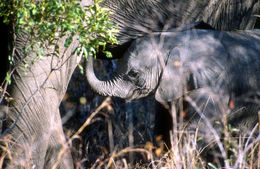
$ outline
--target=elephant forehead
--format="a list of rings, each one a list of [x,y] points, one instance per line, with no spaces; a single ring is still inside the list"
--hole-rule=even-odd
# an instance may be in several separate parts
[[[150,53],[143,53],[141,56],[143,57],[132,57],[129,63],[130,68],[131,67],[140,68],[148,68],[154,66],[155,66],[156,62],[157,64],[156,58],[153,52],[148,52]]]
[[[134,67],[140,68],[143,67],[150,67],[157,63],[157,60],[158,56],[162,55],[162,51],[160,50],[159,49],[158,45],[147,39],[140,39],[133,44],[132,45],[129,50],[125,57],[126,57],[126,60],[129,66]]]

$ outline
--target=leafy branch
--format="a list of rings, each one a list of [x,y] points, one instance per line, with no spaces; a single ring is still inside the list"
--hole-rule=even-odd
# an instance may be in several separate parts
[[[0,5],[0,17],[3,17],[5,23],[10,24],[10,23],[15,25],[15,32],[19,33],[24,30],[37,40],[43,43],[47,41],[51,45],[55,45],[55,47],[57,52],[59,47],[55,43],[59,38],[66,37],[65,47],[67,47],[71,44],[73,36],[77,35],[80,43],[78,47],[77,53],[84,52],[85,56],[96,53],[100,46],[102,46],[104,51],[107,42],[114,44],[118,42],[117,41],[114,35],[118,31],[110,21],[109,16],[112,13],[107,9],[102,7],[98,4],[103,0],[95,0],[93,5],[87,6],[81,6],[79,0],[1,0]]]
[[[54,46],[54,55],[59,55],[59,49],[61,46],[57,45],[57,41],[61,38],[65,37],[65,42],[64,47],[68,48],[72,42],[73,37],[78,37],[79,44],[76,49],[72,54],[75,52],[79,55],[83,54],[84,58],[91,54],[95,56],[100,47],[106,53],[107,57],[111,57],[111,52],[105,51],[106,43],[117,44],[118,42],[114,34],[118,32],[118,30],[114,28],[115,25],[111,23],[109,17],[112,13],[106,8],[102,7],[98,4],[104,0],[94,0],[93,4],[88,6],[81,6],[81,0],[0,0],[0,15],[5,23],[11,26],[12,41],[14,42],[16,37],[16,33],[20,33],[25,31],[33,38],[30,38],[31,44],[25,49],[25,53],[27,52],[36,45],[38,49],[38,54],[34,60],[36,60],[43,56],[43,50],[47,42],[49,46]],[[10,64],[14,67],[13,59],[15,48],[14,44],[10,44],[10,55],[8,56]],[[11,74],[7,72],[6,81],[9,85],[11,82]],[[24,67],[21,68],[26,72],[25,68],[34,63],[25,63]]]

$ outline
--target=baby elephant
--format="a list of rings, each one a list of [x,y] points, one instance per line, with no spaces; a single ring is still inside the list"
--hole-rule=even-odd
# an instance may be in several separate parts
[[[98,80],[94,73],[93,66],[93,58],[89,56],[87,67],[87,78],[92,89],[102,95],[119,97],[129,101],[147,96],[151,94],[155,94],[155,99],[167,108],[174,108],[176,111],[171,112],[185,112],[184,119],[190,122],[188,128],[194,133],[200,122],[199,134],[202,134],[206,143],[215,138],[207,129],[215,128],[217,132],[223,129],[217,122],[222,122],[224,116],[235,127],[244,126],[244,128],[252,128],[257,122],[257,113],[260,109],[260,39],[260,30],[237,32],[225,32],[210,30],[191,29],[186,31],[155,34],[136,39],[120,61],[119,62],[118,69],[111,80],[104,81]]]

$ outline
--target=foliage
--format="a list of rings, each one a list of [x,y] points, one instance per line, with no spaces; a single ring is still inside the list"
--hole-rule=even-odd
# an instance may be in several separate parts
[[[87,6],[81,6],[81,0],[0,0],[0,15],[5,23],[11,26],[12,30],[11,34],[15,41],[15,33],[20,33],[25,30],[29,34],[31,35],[31,45],[26,47],[25,52],[27,52],[36,45],[38,49],[37,56],[30,63],[26,63],[20,67],[24,72],[26,74],[27,67],[33,64],[33,62],[43,56],[43,49],[45,48],[44,44],[48,41],[48,46],[54,46],[55,48],[53,55],[59,56],[60,47],[57,43],[59,39],[65,37],[66,39],[64,47],[68,48],[72,42],[73,37],[77,37],[79,41],[79,44],[76,49],[72,54],[75,52],[85,58],[92,53],[95,56],[100,47],[100,46],[108,58],[112,56],[109,51],[105,51],[105,47],[107,43],[116,44],[118,43],[114,35],[118,30],[114,28],[114,24],[111,23],[109,17],[112,13],[106,8],[100,7],[98,4],[104,0],[94,0],[94,4]],[[9,44],[10,51],[8,56],[10,65],[13,65],[13,59],[14,51],[13,44]],[[6,81],[9,85],[11,82],[11,72],[8,72],[6,77]],[[82,66],[78,65],[80,69],[83,70]]]
[[[113,34],[117,32],[117,30],[113,28],[114,25],[110,23],[109,16],[111,13],[105,8],[99,6],[99,3],[103,0],[95,0],[93,5],[87,6],[81,6],[79,0],[7,0],[0,0],[0,17],[4,17],[4,22],[13,25],[14,31],[19,33],[23,30],[25,30],[37,39],[38,43],[48,41],[50,44],[55,46],[56,52],[59,52],[59,46],[54,44],[57,40],[63,37],[66,37],[65,48],[70,45],[73,36],[78,36],[80,44],[77,49],[78,53],[82,53],[86,56],[91,53],[95,54],[99,47],[102,45],[104,50],[107,42],[109,42],[113,44],[118,42]]]

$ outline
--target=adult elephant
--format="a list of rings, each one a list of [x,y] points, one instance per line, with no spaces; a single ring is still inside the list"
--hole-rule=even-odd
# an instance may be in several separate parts
[[[119,41],[119,45],[110,47],[113,53],[113,57],[121,58],[122,55],[131,43],[131,41],[141,36],[150,34],[152,32],[157,32],[168,31],[171,29],[191,24],[195,22],[202,21],[207,24],[200,25],[195,28],[204,28],[208,29],[210,24],[212,29],[229,31],[232,30],[238,30],[253,29],[256,21],[257,15],[259,14],[260,4],[260,0],[249,0],[245,1],[231,0],[221,0],[217,1],[213,0],[170,0],[117,0],[103,0],[102,5],[110,9],[113,13],[111,16],[112,21],[116,24],[119,31],[117,37]]]
[[[258,111],[260,110],[260,102],[254,99],[259,98],[260,94],[260,55],[259,51],[260,47],[260,30],[237,32],[227,32],[210,30],[193,29],[189,30],[155,34],[136,39],[124,55],[123,59],[119,62],[118,69],[111,80],[101,81],[95,76],[93,68],[93,59],[90,55],[87,65],[86,73],[88,81],[93,90],[102,95],[119,97],[129,101],[155,94],[155,99],[168,108],[173,108],[177,105],[176,111],[183,109],[178,103],[182,99],[191,106],[183,107],[190,132],[195,132],[199,127],[199,136],[204,138],[205,143],[210,143],[217,135],[212,135],[213,130],[212,126],[216,126],[216,130],[223,130],[215,122],[223,120],[223,116],[227,116],[228,122],[236,127],[242,126],[248,129],[254,127],[257,122]],[[202,119],[202,123],[198,124],[199,119]],[[210,127],[212,132],[207,132]]]
[[[14,61],[18,66],[12,75],[13,79],[11,84],[8,89],[9,93],[17,103],[10,105],[10,111],[6,115],[6,120],[3,129],[4,133],[2,138],[11,138],[12,142],[6,142],[10,151],[9,156],[9,162],[5,164],[7,168],[17,168],[22,166],[36,168],[50,168],[54,163],[59,162],[59,168],[73,168],[73,163],[69,153],[65,156],[60,156],[59,152],[65,149],[64,145],[65,139],[60,121],[59,106],[62,98],[65,92],[71,76],[77,64],[77,59],[75,55],[71,56],[69,53],[74,50],[73,46],[65,51],[64,46],[64,39],[60,39],[58,44],[60,52],[64,54],[57,57],[52,56],[51,47],[43,51],[44,57],[39,60],[34,60],[34,56],[38,54],[34,49],[26,52],[22,49],[26,48],[29,37],[25,33],[18,34],[12,43],[14,45]],[[214,27],[224,29],[240,29],[251,28],[255,20],[252,16],[259,8],[258,1],[254,0],[243,2],[236,0],[224,0],[216,2],[214,0],[208,1],[166,1],[152,0],[148,1],[130,0],[105,0],[102,4],[115,12],[111,19],[116,23],[118,23],[119,33],[118,37],[120,41],[119,48],[111,48],[111,50],[120,50],[121,45],[127,44],[137,37],[147,34],[147,30],[156,31],[162,31],[165,23],[172,23],[169,27],[177,27],[183,25],[183,23],[191,23],[195,20],[200,20],[204,17],[214,19],[209,23]],[[24,60],[29,63],[33,60],[34,64],[30,66],[26,73],[20,68]],[[235,17],[238,24],[229,24],[229,21]],[[149,19],[151,12],[155,14],[155,18]],[[177,10],[180,5],[184,10]],[[73,44],[77,44],[76,38]],[[7,47],[7,45],[1,45],[1,47]],[[9,63],[0,62],[5,65]],[[207,18],[203,21],[207,22]],[[152,19],[152,24],[149,23]]]
[[[69,149],[65,139],[59,110],[59,106],[65,93],[72,74],[77,65],[77,57],[69,53],[75,49],[76,44],[75,44],[67,49],[64,46],[65,39],[61,39],[58,44],[62,47],[60,50],[65,53],[59,57],[52,55],[52,50],[48,49],[44,50],[44,57],[34,62],[34,64],[28,67],[25,72],[22,68],[25,62],[29,63],[35,59],[35,51],[29,51],[29,53],[24,53],[24,49],[30,44],[27,43],[31,37],[26,34],[17,34],[16,37],[15,55],[14,62],[17,67],[12,76],[12,83],[8,90],[14,100],[10,105],[9,111],[6,114],[6,120],[4,123],[2,138],[8,138],[3,140],[8,144],[8,151],[12,152],[8,158],[8,163],[6,163],[6,168],[17,168],[21,167],[28,168],[52,168],[56,162],[60,168],[73,168],[73,164],[71,156],[68,151],[64,155],[61,151]],[[62,155],[60,159],[58,155]]]

